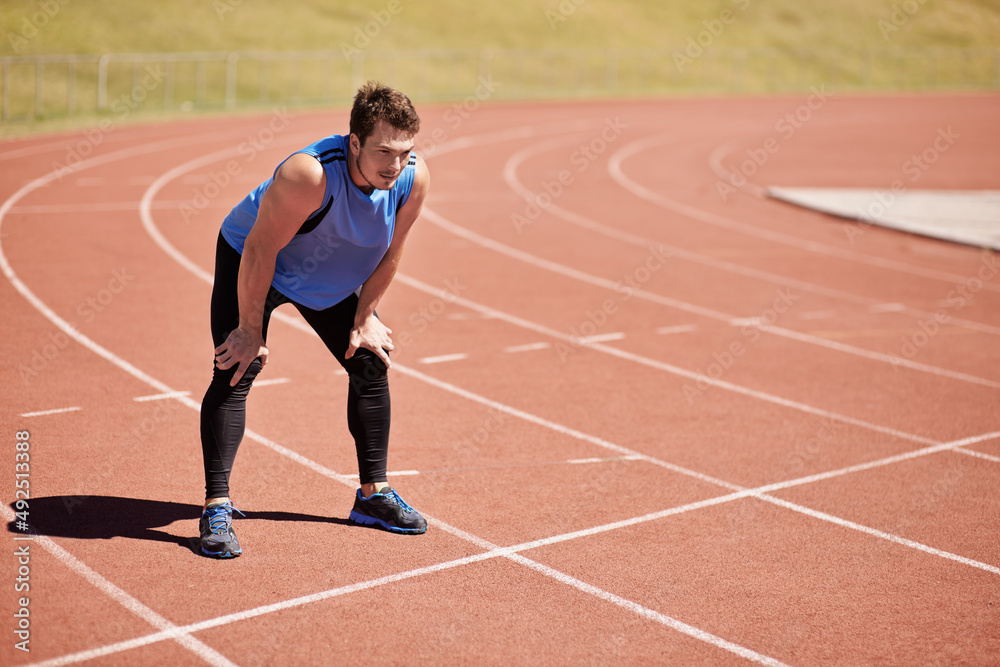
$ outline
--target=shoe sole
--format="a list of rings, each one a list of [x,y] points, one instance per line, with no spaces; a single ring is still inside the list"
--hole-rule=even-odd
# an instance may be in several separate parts
[[[239,556],[242,554],[242,550],[238,551],[233,551],[211,552],[202,547],[201,550],[202,554],[209,557],[224,559],[229,558],[234,558]]]
[[[352,510],[348,518],[356,524],[370,526],[379,526],[386,530],[396,533],[411,534],[423,534],[426,530],[426,526],[422,528],[403,528],[391,525],[380,519],[366,515],[360,514]]]

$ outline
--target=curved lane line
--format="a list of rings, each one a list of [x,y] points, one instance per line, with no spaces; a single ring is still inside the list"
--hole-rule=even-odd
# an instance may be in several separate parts
[[[170,388],[166,385],[157,381],[130,364],[112,354],[72,328],[34,295],[14,273],[7,260],[0,244],[0,267],[2,267],[5,274],[15,288],[46,317],[69,335],[89,349],[141,380],[144,381],[158,389],[170,391]],[[41,186],[41,182],[45,181],[46,177],[38,179],[19,191],[10,199],[0,206],[0,224],[2,224],[4,215],[17,200],[31,190]],[[144,150],[129,149],[120,153],[140,154],[144,152],[150,152],[157,149],[150,148],[153,144],[142,147]],[[747,649],[742,649],[749,652],[749,656],[745,655],[744,657],[758,656],[760,660],[766,664],[775,664],[775,661],[765,656],[761,656],[752,652]],[[601,589],[588,590],[592,588],[590,585],[578,582],[584,587],[580,589],[596,595]],[[731,645],[723,640],[718,640],[725,643],[721,647],[731,650],[733,649],[729,647],[743,648],[736,645]],[[98,160],[102,163],[109,161],[107,155],[93,160]],[[175,630],[167,631],[172,633],[177,632],[184,634],[185,628],[178,628]],[[295,455],[296,460],[304,459],[298,462],[308,461],[308,459]],[[189,401],[181,400],[187,397],[178,397],[178,400],[187,404]],[[634,606],[638,608],[632,610],[641,612],[642,608],[637,605]],[[662,616],[651,610],[646,610],[655,615]],[[344,478],[345,476],[333,474],[338,478]],[[175,140],[170,142],[173,145],[177,145]],[[622,602],[634,605],[628,601],[624,600]],[[538,565],[539,568],[547,569],[546,567]],[[707,637],[715,638],[711,634]],[[88,163],[86,166],[94,166]],[[551,572],[548,576],[554,576]],[[126,155],[122,155],[119,157],[126,157]],[[159,142],[161,146],[164,142]]]
[[[491,239],[451,221],[425,206],[422,215],[430,222],[450,232],[475,244],[539,268],[616,292],[622,287],[618,282],[542,258]],[[917,362],[892,355],[875,352],[771,325],[756,323],[755,327],[762,331],[786,338],[887,364],[894,367],[900,366],[917,371],[992,388],[1000,388],[1000,382]],[[681,301],[642,289],[632,289],[630,296],[727,323],[739,318],[709,308]]]
[[[573,578],[565,574],[519,555],[504,552],[500,555],[540,572],[561,582],[698,639],[751,660],[768,665],[782,665],[778,661],[684,623],[678,620]],[[214,282],[214,276],[199,267],[174,247],[162,234],[155,223],[152,213],[155,196],[167,183],[181,175],[198,167],[225,158],[225,150],[214,154],[193,159],[166,172],[147,188],[141,200],[140,211],[143,227],[168,256],[173,258],[190,271],[210,284]],[[443,521],[425,514],[429,523],[488,551],[501,548],[479,537],[466,532]],[[315,336],[315,332],[303,322],[275,311],[272,316],[298,329]],[[671,469],[719,484],[730,486],[726,483],[666,463]],[[393,369],[420,378],[427,378],[423,374],[396,363]],[[523,136],[523,127],[513,132],[504,131],[498,134],[504,137],[518,138]],[[338,474],[335,478],[354,488],[353,478]],[[572,430],[544,420],[549,427],[554,426],[566,434]],[[537,423],[544,421],[536,417],[533,421]],[[270,443],[266,445],[273,448],[278,443]]]
[[[749,496],[828,522],[995,574],[1000,574],[1000,568],[827,514],[768,495],[763,491],[774,491],[882,466],[999,437],[1000,432],[988,433],[951,442],[943,443],[821,411],[821,416],[876,430],[898,437],[930,445],[923,449],[812,476],[769,485],[756,489],[749,489],[693,471],[563,426],[492,400],[398,364],[394,368],[434,386],[530,422],[667,469],[736,491],[732,494],[685,506],[685,510]],[[562,333],[462,298],[446,295],[444,291],[398,273],[397,278],[417,289],[431,295],[453,299],[459,304],[488,316],[507,321],[543,333],[571,341],[576,340]],[[148,228],[157,228],[151,214],[155,191],[162,187],[158,179],[143,198],[143,224]],[[503,137],[523,137],[523,132],[504,133],[481,139],[482,143],[507,140]],[[315,332],[299,320],[282,318],[294,327],[315,336]],[[677,508],[639,518],[635,522],[660,518],[677,512]],[[157,230],[157,237],[171,256],[180,255]],[[602,526],[571,534],[577,536],[599,531]],[[462,537],[471,541],[480,539],[463,532]],[[632,519],[611,526],[632,525]],[[468,138],[463,140],[463,146],[474,145]],[[205,271],[198,274],[212,279]],[[591,342],[590,346],[605,347]],[[607,348],[613,352],[620,352],[615,348]]]
[[[173,391],[170,387],[116,356],[81,333],[42,302],[15,274],[4,252],[0,234],[0,268],[13,287],[37,310],[66,334],[94,353],[162,392]],[[49,537],[37,538],[39,544],[70,569],[76,572],[123,607],[161,630],[175,630],[177,626],[84,564]],[[124,158],[151,153],[185,144],[202,143],[209,136],[198,136],[180,140],[174,139],[128,148],[81,162],[69,172],[53,171],[24,185],[0,206],[0,226],[8,212],[16,202],[31,192],[61,178],[66,173],[74,173],[82,168],[107,164]],[[180,633],[175,638],[179,644],[210,664],[228,667],[235,667],[235,663],[190,634]],[[11,511],[4,506],[1,514],[6,518]]]
[[[619,241],[642,247],[659,246],[678,258],[704,266],[782,286],[791,287],[806,292],[865,306],[881,306],[885,301],[819,285],[745,266],[660,242],[606,225],[561,207],[553,202],[544,207],[545,212],[560,218],[572,224]],[[504,178],[513,191],[530,202],[537,200],[538,194],[530,190],[519,179],[517,173],[519,166],[532,157],[570,143],[562,139],[535,144],[517,152],[510,157],[504,167]],[[1000,327],[952,317],[948,321],[973,330],[1000,335]],[[901,312],[920,318],[933,317],[935,313],[907,306]]]
[[[969,277],[946,272],[929,269],[872,255],[848,251],[838,247],[815,241],[810,241],[780,232],[764,229],[680,203],[644,187],[625,175],[620,164],[629,157],[648,149],[668,142],[672,135],[660,135],[632,142],[622,147],[609,157],[608,170],[614,180],[623,188],[639,198],[699,221],[728,230],[825,255],[920,277],[947,282],[951,284],[962,283]],[[990,283],[983,286],[994,291],[1000,291],[1000,285]]]

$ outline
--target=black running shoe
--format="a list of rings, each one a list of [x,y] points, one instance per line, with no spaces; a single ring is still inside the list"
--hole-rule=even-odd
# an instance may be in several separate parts
[[[379,526],[389,531],[399,533],[417,534],[424,533],[427,528],[427,521],[400,497],[394,489],[384,487],[382,491],[375,493],[368,497],[363,497],[359,488],[349,519],[360,525]]]
[[[207,556],[219,558],[230,558],[239,556],[242,551],[232,526],[232,511],[242,514],[238,509],[234,508],[230,501],[223,503],[213,503],[206,508],[200,520],[200,543],[202,553]]]

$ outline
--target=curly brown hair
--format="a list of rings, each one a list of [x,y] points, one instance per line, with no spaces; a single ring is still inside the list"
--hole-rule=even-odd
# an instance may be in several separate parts
[[[377,81],[369,81],[358,90],[354,100],[350,117],[350,133],[357,135],[362,145],[372,133],[378,120],[382,120],[398,130],[416,134],[420,128],[420,120],[409,98],[402,93]]]

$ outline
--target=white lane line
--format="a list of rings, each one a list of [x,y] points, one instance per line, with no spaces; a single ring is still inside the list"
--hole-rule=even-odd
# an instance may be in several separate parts
[[[108,654],[112,652],[116,652],[133,648],[164,639],[178,639],[187,636],[191,633],[201,629],[214,626],[223,622],[219,618],[201,623],[168,630],[154,636],[152,635],[146,638],[140,638],[118,643],[112,646],[76,654],[62,658],[46,664],[67,664]],[[336,480],[340,481],[344,481],[344,476],[335,473],[277,444],[265,439],[253,432],[248,430],[247,435],[262,442],[276,451],[282,453],[296,461],[308,464],[308,467]],[[708,641],[727,650],[733,650],[733,648],[739,646],[694,628],[692,629],[698,632],[694,636],[704,641]],[[469,540],[482,546],[487,547],[495,546],[448,525],[433,519],[434,524],[449,532],[464,537]],[[257,611],[252,610],[248,612],[244,612],[226,617],[226,622],[233,622],[254,616],[260,613],[265,613],[265,609],[261,608],[261,610]],[[294,601],[288,601],[271,605],[266,608],[267,611],[275,611],[295,605],[297,603],[304,603],[305,598],[301,598]],[[697,506],[706,506],[723,502],[727,499],[746,496],[748,492],[736,494],[730,494],[730,496],[719,499],[712,499],[698,503]],[[580,582],[585,588],[587,592],[597,595],[603,599],[608,599],[604,595],[613,595],[595,587]],[[364,582],[341,589],[337,589],[342,593],[351,590],[361,590],[379,584],[374,584],[370,582]],[[619,601],[626,603],[626,607],[637,613],[643,613],[644,608],[631,602],[617,597],[615,603],[619,605]],[[517,560],[523,564],[533,563],[540,568],[544,568],[544,573],[550,576],[554,576],[558,571],[540,565],[522,557]],[[113,355],[111,361],[124,370],[135,368]],[[194,409],[198,409],[197,403],[186,397],[182,396],[177,399]],[[462,563],[483,559],[491,556],[490,552],[461,560]],[[658,612],[652,612],[661,616],[660,622],[665,622],[675,628],[672,622],[682,623],[663,615]],[[307,596],[308,600],[321,599],[328,597],[334,593],[328,595],[322,593]],[[443,569],[450,564],[443,564],[438,566],[431,566],[431,568],[424,568],[421,572]],[[303,324],[291,318],[287,318],[293,323],[304,330],[308,330]],[[579,536],[586,534],[596,534],[597,530],[589,529],[585,533],[579,530],[577,534]],[[679,510],[669,510],[658,514],[664,516],[676,513]],[[547,543],[554,543],[557,541],[564,541],[567,537],[561,537],[557,539],[546,540]],[[383,583],[388,583],[392,580],[392,576],[379,580]],[[560,578],[568,576],[558,573],[560,580],[569,583],[566,579]],[[73,333],[85,339],[82,334],[78,334],[70,329],[67,333]],[[5,260],[0,247],[0,261]],[[637,521],[631,520],[627,525],[634,525]],[[676,628],[682,631],[691,627],[686,625],[686,628]],[[648,457],[640,456],[636,458],[645,460]],[[411,571],[410,576],[415,576],[415,571]],[[762,656],[762,659],[771,660],[765,656]],[[86,339],[92,345],[96,346],[96,344]],[[623,521],[618,525],[626,525]],[[742,650],[749,650],[741,647],[738,647]],[[535,542],[534,546],[541,543]],[[2,221],[2,215],[0,215],[0,221]],[[666,467],[672,467],[668,463]],[[694,503],[690,507],[695,507]],[[69,330],[68,325],[64,324]],[[405,575],[395,575],[398,576],[407,576]]]
[[[13,287],[40,313],[60,329],[87,349],[162,393],[169,393],[175,390],[110,352],[79,332],[36,296],[14,272],[0,242],[0,269]],[[0,205],[0,226],[15,203],[31,192],[57,180],[67,173],[75,173],[82,169],[114,162],[124,158],[142,155],[190,144],[199,144],[216,137],[216,133],[179,138],[173,138],[140,146],[135,146],[83,161],[65,170],[58,170],[32,180],[20,188]],[[61,561],[125,608],[158,627],[175,627],[153,611],[96,573],[49,538],[38,538],[45,540],[40,543]],[[210,664],[230,666],[235,664],[196,638],[188,635],[175,637],[178,643]],[[180,402],[189,401],[193,406],[198,404],[185,397],[177,397]],[[3,506],[4,514],[10,510]],[[162,622],[168,626],[157,625]]]
[[[748,388],[662,362],[598,343],[590,343],[582,346],[704,384],[720,387],[735,393],[839,422],[858,426],[866,429],[923,444],[939,444],[935,440],[857,419],[771,394]],[[429,294],[443,298],[447,297],[455,303],[470,309],[490,313],[497,319],[575,345],[579,344],[580,339],[562,332],[489,307],[455,295],[403,274],[397,274],[394,279]]]
[[[753,661],[768,665],[783,665],[778,661],[684,623],[680,621],[572,577],[521,555],[517,552],[542,545],[531,543],[504,548],[484,541],[488,549],[481,553],[399,573],[302,596],[182,626],[38,663],[36,667],[58,667],[114,654],[214,628],[310,604],[356,592],[368,590],[412,578],[427,575],[500,557],[506,558],[577,589],[669,627],[680,632]]]
[[[676,258],[731,273],[749,277],[767,282],[864,306],[873,305],[880,302],[876,299],[806,282],[782,275],[770,273],[665,244],[606,225],[550,203],[544,207],[544,211],[574,225],[619,241],[646,248],[659,246]],[[517,169],[527,158],[579,140],[573,136],[571,141],[560,139],[537,142],[511,156],[504,167],[504,178],[512,190],[529,201],[536,201],[537,195],[522,184],[517,177]],[[975,330],[1000,335],[1000,327],[954,318],[952,323]],[[935,313],[915,308],[907,308],[905,313],[918,318],[933,317]]]
[[[256,387],[273,385],[290,383],[292,379],[288,378],[275,378],[271,379],[255,380],[252,387]]]
[[[698,330],[697,325],[679,325],[675,326],[670,326],[660,327],[654,330],[655,333],[661,335],[670,335],[693,332]]]
[[[150,204],[157,193],[169,179],[164,175],[159,178],[145,193],[142,200],[141,215],[144,227],[167,254],[177,258],[183,258],[182,265],[196,268],[195,275],[208,276],[210,284],[214,279],[199,268],[169,243],[156,226],[152,216]],[[267,445],[275,450],[308,464],[309,467],[343,483],[353,484],[344,476],[327,470],[322,466],[286,448],[261,437],[257,436],[258,441],[265,441]],[[492,544],[480,538],[428,516],[429,521],[450,533],[487,549],[494,548]],[[707,641],[727,650],[733,650],[737,645],[699,630],[698,638]],[[303,331],[315,336],[315,332],[303,322],[276,312],[281,320]],[[396,365],[396,370],[418,377],[430,377],[404,366]],[[743,655],[760,655],[742,647],[739,647]],[[511,136],[509,130],[497,134],[501,137]],[[180,168],[176,168],[168,174],[183,173]],[[676,467],[663,461],[664,467],[671,468]],[[459,139],[452,143],[461,144],[466,139]],[[765,656],[760,656],[761,660],[772,661]],[[256,436],[251,432],[248,428],[247,436]],[[625,452],[632,455],[641,456],[636,452]],[[177,400],[186,401],[190,399],[180,398]],[[0,258],[2,258],[2,247],[0,247]],[[697,473],[692,473],[699,477],[703,477]],[[477,397],[481,400],[488,400],[481,397]],[[193,407],[197,404],[191,401]],[[617,449],[624,449],[613,445]],[[191,165],[194,161],[186,164]]]
[[[590,442],[606,449],[635,457],[639,460],[734,491],[733,495],[724,497],[729,500],[751,496],[764,500],[772,497],[764,494],[769,492],[842,476],[887,465],[1000,437],[1000,431],[973,436],[956,441],[943,443],[913,436],[914,440],[933,443],[930,447],[818,474],[750,489],[708,476],[575,430],[500,403],[411,369],[405,369],[403,373],[416,377],[441,388],[497,410],[586,442]],[[805,513],[814,518],[822,518],[803,506],[793,506],[785,501],[786,508]],[[974,566],[992,572],[993,565],[978,563]],[[962,563],[969,564],[975,562],[966,560]],[[930,553],[929,548],[920,550]],[[865,531],[872,536],[876,533]]]
[[[942,558],[947,559],[994,574],[1000,575],[1000,567],[998,567],[935,548],[921,543],[860,524],[768,495],[760,494],[754,494],[755,498],[828,522],[923,552]]]
[[[29,205],[12,207],[8,213],[21,214],[62,214],[117,211],[135,211],[139,210],[140,202],[121,202],[62,204],[40,205]],[[155,208],[159,210],[176,210],[181,204],[189,202],[170,202],[160,201]],[[66,220],[67,223],[78,223],[78,221]]]
[[[626,334],[622,332],[613,332],[611,333],[591,335],[574,338],[583,344],[589,344],[621,340],[625,338]]]
[[[604,590],[563,573],[548,566],[538,563],[518,554],[513,554],[507,558],[572,587],[671,628],[676,631],[733,653],[750,661],[773,667],[779,667],[785,664],[777,660],[711,634],[692,626]]]
[[[504,404],[405,366],[394,364],[393,369],[448,392],[493,409],[575,439],[590,443],[606,450],[645,461],[671,471],[731,490],[743,490],[740,486],[684,467],[654,458],[595,436],[590,435],[544,418]]]
[[[938,376],[994,388],[1000,388],[1000,382],[902,358],[897,355],[885,354],[765,323],[759,318],[753,318],[754,326],[764,332],[808,344],[891,365],[895,369],[902,367]],[[491,239],[459,225],[425,206],[422,215],[425,220],[455,235],[483,247],[533,266],[589,284],[619,293],[622,285],[617,282],[542,258]],[[629,293],[633,297],[726,323],[748,322],[748,318],[735,318],[731,315],[694,304],[681,301],[642,289],[634,289]]]
[[[53,409],[48,410],[24,413],[20,414],[21,417],[34,417],[73,412],[82,410],[82,407],[69,407],[65,408]]]
[[[741,186],[735,186],[736,180],[733,173],[722,164],[723,158],[730,154],[734,148],[740,144],[740,140],[733,140],[716,147],[709,155],[709,164],[710,168],[726,186],[732,186],[754,197],[761,199],[766,199],[767,189],[751,182],[743,176]]]
[[[2,253],[2,251],[0,251],[0,259],[4,259],[3,260],[3,262],[5,265],[5,271],[6,273],[6,269],[10,267],[6,265],[6,263],[5,258],[3,258]],[[2,211],[0,211],[0,220],[2,220]],[[186,399],[182,402],[187,402],[188,399]],[[123,367],[124,369],[124,365],[119,367]],[[33,297],[34,295],[32,294],[31,296]],[[190,402],[193,403],[193,401]],[[300,457],[303,458],[305,457]]]
[[[81,334],[77,334],[76,332],[70,329],[66,332],[75,337],[78,337],[85,340],[78,340],[87,347],[92,349],[96,347],[102,352],[107,353],[101,355],[114,363],[124,370],[130,372],[135,371],[141,374],[141,372],[130,364],[116,357],[109,352],[101,348]],[[3,265],[5,273],[7,273],[9,278],[11,278],[15,286],[19,286],[19,291],[21,291],[26,297],[30,301],[38,307],[39,304],[46,312],[51,313],[54,317],[59,318],[52,311],[38,301],[34,294],[29,291],[13,274],[10,270],[9,264],[6,262],[6,258],[3,255],[2,251],[2,247],[0,247],[0,261]],[[301,462],[305,462],[312,463],[312,468],[315,469],[319,468],[320,469],[327,474],[332,473],[332,471],[328,471],[317,464],[308,460],[301,456],[282,447],[281,450],[287,451],[286,455],[291,455],[295,460],[299,460]],[[182,398],[177,399],[195,409],[197,409],[197,404],[190,400],[185,397],[180,397]],[[304,325],[293,320],[290,321],[296,326],[304,328]],[[166,386],[155,380],[158,389]],[[144,379],[148,378],[152,380],[147,374],[142,373],[142,377],[139,379]],[[341,479],[342,477],[333,472],[333,477],[336,479]],[[0,221],[2,221],[3,213],[2,207],[0,210]],[[65,322],[62,322],[62,325],[68,327]],[[133,373],[136,377],[140,377],[134,373]],[[276,445],[276,443],[271,443],[271,445]],[[247,435],[251,435],[250,431]],[[481,541],[477,539],[476,542]],[[109,354],[111,356],[105,356]],[[463,393],[469,393],[463,391]],[[271,441],[266,441],[269,443]],[[275,451],[280,451],[279,449]],[[646,458],[645,456],[641,458]],[[618,448],[619,450],[622,448]]]
[[[552,344],[548,342],[537,342],[528,344],[512,346],[504,348],[503,351],[507,353],[514,353],[547,349],[551,348]]]
[[[155,644],[162,641],[181,638],[201,631],[242,621],[328,599],[362,590],[367,590],[399,581],[497,557],[499,553],[485,552],[479,554],[362,582],[302,596],[263,606],[182,626],[178,626],[159,632],[63,656],[38,663],[33,667],[60,667]]]
[[[978,451],[961,448],[955,448],[955,452],[990,461],[996,463],[1000,463],[1000,457],[987,454]]]
[[[18,214],[81,213],[86,212],[129,211],[138,210],[139,202],[117,202],[67,204],[57,205],[53,204],[45,205],[29,205],[12,207],[9,213]],[[79,221],[66,221],[75,223]]]
[[[468,355],[464,353],[456,353],[452,354],[427,357],[420,358],[418,361],[424,364],[434,364],[467,359]]]
[[[240,621],[261,614],[279,610],[355,590],[363,590],[408,577],[390,576],[371,582],[364,582],[337,589],[338,593],[327,594],[319,593],[216,619],[181,627],[171,625],[161,633],[55,659],[43,664],[50,665],[63,665],[91,659],[98,656],[146,645],[164,639],[175,639],[193,651],[201,644],[190,633],[225,623]],[[55,324],[90,349],[101,351],[101,356],[138,379],[151,383],[164,393],[172,392],[168,386],[146,374],[75,330],[45,306],[46,310],[51,313]],[[658,616],[656,620],[727,651],[739,650],[741,656],[755,655],[765,664],[773,664],[772,659],[651,610],[645,610]],[[354,481],[348,476],[339,474],[247,428],[246,436],[331,479],[354,487]],[[492,557],[493,553],[515,560],[515,555],[507,548],[502,549],[487,541],[459,529],[433,517],[425,515],[429,523],[447,532],[488,550],[482,554],[451,562],[461,564]],[[576,587],[637,613],[641,613],[646,608],[580,581],[585,588]],[[531,566],[549,576],[559,575],[557,579],[566,583],[570,578],[566,575],[523,557],[516,557],[517,562]],[[198,411],[201,405],[186,396],[180,395],[174,399]],[[285,316],[285,321],[302,330],[315,334],[308,326],[298,320]],[[435,571],[454,565],[448,564],[412,571],[407,576]],[[23,294],[32,302],[44,306],[30,290],[19,281],[24,290]],[[0,261],[7,271],[9,267],[0,245]],[[212,662],[211,655],[199,655],[213,664],[233,664],[228,662]],[[0,224],[4,213],[0,208]],[[114,598],[124,605],[124,600]],[[402,368],[396,364],[397,371]]]
[[[566,460],[566,463],[571,464],[586,464],[621,461],[627,460],[630,461],[638,461],[642,460],[642,457],[634,455],[629,456],[611,457],[596,457]]]
[[[177,626],[148,607],[131,595],[92,569],[49,537],[39,535],[30,540],[50,553],[62,564],[122,606],[154,627],[164,631],[176,630]],[[187,633],[179,633],[172,638],[210,664],[222,667],[237,667],[234,663],[221,654]],[[0,516],[9,521],[15,520],[15,513],[8,507],[4,505],[0,507]],[[67,664],[49,662],[51,664]]]
[[[138,397],[134,397],[133,400],[137,402],[142,402],[160,400],[176,398],[182,396],[186,396],[190,395],[190,391],[174,391],[176,392],[162,393]]]
[[[843,249],[839,247],[805,239],[755,226],[680,203],[642,186],[625,175],[621,167],[624,160],[638,153],[671,143],[676,139],[672,132],[659,135],[645,137],[623,146],[610,156],[607,167],[609,174],[620,186],[634,195],[658,206],[714,226],[816,253],[876,267],[945,282],[951,285],[964,282],[970,277],[926,268],[876,256]],[[1000,292],[1000,284],[984,283],[983,288]]]
[[[872,313],[895,312],[901,312],[906,310],[905,304],[894,302],[890,303],[885,303],[869,306],[868,311]]]
[[[756,489],[757,492],[766,493],[847,475],[893,464],[945,451],[954,450],[965,446],[1000,438],[1000,431],[996,431],[949,442],[940,442],[924,448],[834,470],[823,473],[819,473],[791,480],[765,485]]]

